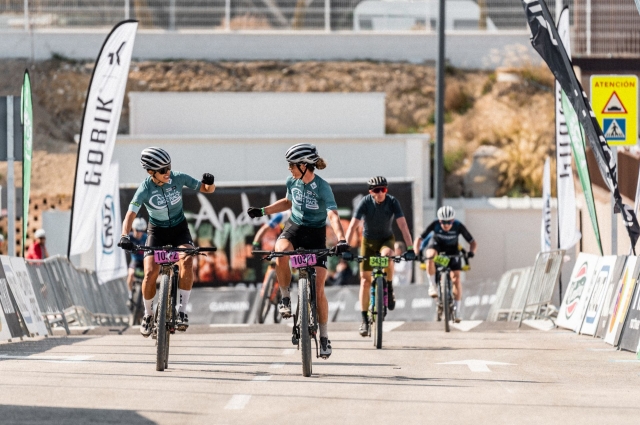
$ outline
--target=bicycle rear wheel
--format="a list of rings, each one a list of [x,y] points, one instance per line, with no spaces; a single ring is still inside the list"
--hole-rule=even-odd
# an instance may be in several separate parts
[[[383,329],[384,313],[384,285],[385,283],[383,277],[379,277],[375,279],[376,290],[375,288],[375,314],[376,312],[374,323],[375,330],[374,335],[374,346],[378,349],[382,348]]]
[[[307,377],[311,376],[312,372],[311,339],[309,331],[310,305],[309,307],[309,284],[308,280],[303,278],[298,281],[299,300],[298,298],[300,317],[299,323],[300,335],[300,345],[302,361],[302,368],[303,376]]]
[[[272,292],[274,283],[276,279],[275,271],[271,270],[264,286],[261,292],[261,299],[259,305],[258,318],[258,323],[263,324],[267,316],[271,306],[270,296]]]
[[[156,327],[157,337],[156,341],[157,345],[156,349],[156,371],[164,371],[167,363],[167,349],[169,334],[167,327],[167,315],[168,311],[167,307],[169,302],[169,276],[164,273],[161,277],[159,294],[156,311]]]
[[[450,299],[450,294],[449,287],[450,289],[449,278],[448,273],[442,273],[441,278],[441,286],[443,305],[444,316],[445,328],[445,332],[450,332],[449,320],[451,320]]]

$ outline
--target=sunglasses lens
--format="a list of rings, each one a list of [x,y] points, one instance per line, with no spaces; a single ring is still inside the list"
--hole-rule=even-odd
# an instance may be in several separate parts
[[[445,225],[449,225],[453,224],[453,220],[449,220],[447,221],[441,221],[441,224]]]
[[[386,193],[387,191],[387,189],[382,187],[378,187],[380,188],[375,188],[371,190],[375,193]]]

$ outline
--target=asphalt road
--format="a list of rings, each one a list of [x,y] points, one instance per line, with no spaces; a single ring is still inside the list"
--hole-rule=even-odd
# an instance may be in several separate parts
[[[166,372],[156,372],[153,340],[140,337],[134,329],[94,329],[78,335],[0,344],[0,424],[202,424],[367,423],[378,424],[471,423],[568,424],[637,423],[640,416],[640,363],[633,353],[616,351],[599,340],[559,330],[545,332],[525,327],[519,331],[513,325],[484,323],[466,332],[455,329],[446,335],[437,323],[392,323],[384,338],[384,350],[374,350],[371,339],[358,336],[356,324],[329,324],[334,353],[328,361],[314,359],[313,376],[305,379],[301,373],[300,354],[290,343],[290,328],[286,324],[243,327],[193,327],[186,333],[172,338],[170,365]]]

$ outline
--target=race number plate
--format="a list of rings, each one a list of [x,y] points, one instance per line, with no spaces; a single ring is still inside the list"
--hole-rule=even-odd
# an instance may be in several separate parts
[[[305,254],[303,255],[294,255],[290,256],[290,263],[293,268],[302,268],[315,265],[317,263],[316,254]]]
[[[380,267],[384,268],[389,266],[389,261],[388,257],[371,257],[370,256],[369,261],[370,266],[375,267]]]
[[[175,251],[166,251],[154,251],[154,259],[156,264],[174,263],[179,260],[179,253]]]
[[[448,266],[450,262],[450,258],[446,256],[442,256],[438,255],[434,257],[434,263],[442,267],[446,267]]]

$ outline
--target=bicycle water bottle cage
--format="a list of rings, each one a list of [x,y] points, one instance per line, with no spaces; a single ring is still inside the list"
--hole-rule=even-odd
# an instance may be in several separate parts
[[[435,264],[442,267],[446,267],[448,266],[450,262],[450,258],[446,256],[436,255],[433,260]]]
[[[372,267],[377,267],[384,268],[388,267],[389,263],[389,258],[387,257],[370,257],[369,260],[369,265]]]

